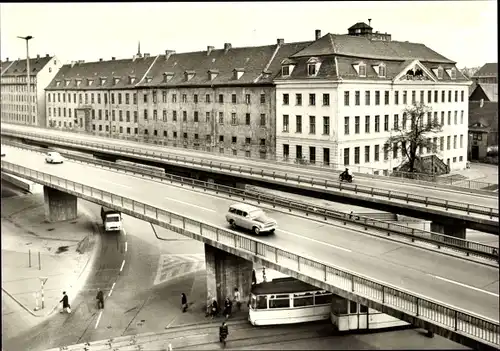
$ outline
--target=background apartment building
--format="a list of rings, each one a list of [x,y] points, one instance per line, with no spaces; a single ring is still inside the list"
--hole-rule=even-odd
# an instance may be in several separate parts
[[[56,128],[79,130],[119,137],[130,137],[155,143],[208,150],[233,155],[252,157],[268,157],[275,154],[275,94],[273,78],[280,69],[280,60],[306,47],[309,43],[285,44],[283,39],[278,39],[277,44],[257,47],[233,48],[228,42],[219,50],[209,45],[205,51],[178,54],[171,50],[155,57],[136,55],[133,59],[103,61],[88,63],[80,62],[64,66],[47,88],[47,112],[51,125]]]
[[[11,61],[7,58],[5,62],[2,62],[0,79],[1,85],[1,92],[0,96],[1,104],[1,122],[23,124],[45,127],[46,125],[45,93],[44,89],[53,79],[61,66],[61,63],[56,56],[50,56],[47,54],[44,58],[39,55],[30,59],[30,87],[31,111],[29,111],[27,95],[27,59]]]
[[[437,147],[436,156],[452,169],[464,169],[467,159],[468,86],[472,83],[457,70],[455,63],[421,44],[391,41],[391,34],[372,33],[372,28],[363,22],[350,27],[347,35],[328,34],[322,37],[316,30],[316,41],[307,47],[283,60],[281,64],[281,71],[275,79],[277,100],[276,114],[277,118],[277,156],[292,160],[303,159],[311,163],[334,164],[359,168],[375,168],[386,172],[402,164],[403,158],[401,150],[390,150],[385,144],[387,140],[406,120],[403,109],[415,102],[421,102],[432,108],[426,120],[436,119],[443,125],[443,131],[429,136]],[[433,150],[419,150],[419,156],[433,155]]]

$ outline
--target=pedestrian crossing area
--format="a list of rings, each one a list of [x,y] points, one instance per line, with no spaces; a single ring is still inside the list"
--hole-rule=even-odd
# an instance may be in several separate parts
[[[157,285],[186,275],[192,273],[206,269],[205,262],[205,258],[204,254],[162,254],[159,258],[158,270],[155,278],[154,285]]]

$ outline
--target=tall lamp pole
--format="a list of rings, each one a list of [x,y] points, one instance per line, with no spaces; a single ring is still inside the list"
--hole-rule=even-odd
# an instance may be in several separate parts
[[[25,122],[25,124],[31,123],[31,111],[30,80],[30,71],[29,50],[29,40],[34,38],[32,37],[34,36],[29,36],[23,37],[19,36],[17,37],[26,41],[26,42],[27,68],[26,67],[27,73],[27,77],[26,75],[27,83],[27,100],[28,114],[27,119]]]

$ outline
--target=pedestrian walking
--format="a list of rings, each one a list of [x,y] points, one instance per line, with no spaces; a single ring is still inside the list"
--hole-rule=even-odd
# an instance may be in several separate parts
[[[218,311],[218,304],[215,297],[214,299],[213,297],[211,308],[211,315],[212,319],[217,315]]]
[[[241,311],[241,304],[240,297],[240,293],[238,289],[239,288],[235,288],[234,291],[234,301],[237,307],[238,311]]]
[[[228,335],[228,328],[225,322],[222,322],[222,324],[219,329],[219,338],[220,342],[222,342],[225,347],[226,344],[226,339]]]
[[[103,309],[104,307],[104,299],[103,292],[102,292],[99,287],[97,290],[96,301],[97,299],[97,305],[98,309]]]
[[[224,313],[223,313],[226,317],[227,320],[231,314],[232,310],[232,303],[229,297],[226,297],[225,304]]]
[[[187,297],[185,293],[182,293],[181,296],[181,302],[182,312],[185,313],[187,311],[188,305],[187,301]]]
[[[60,313],[64,312],[65,310],[69,315],[71,312],[71,310],[70,306],[69,301],[68,295],[67,297],[65,290],[63,293],[63,297],[60,301],[60,304],[62,301],[63,307],[63,308]]]

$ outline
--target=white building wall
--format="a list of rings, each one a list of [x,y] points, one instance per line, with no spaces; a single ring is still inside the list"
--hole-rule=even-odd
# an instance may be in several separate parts
[[[331,151],[330,162],[344,166],[344,150],[349,147],[349,165],[358,167],[361,172],[389,170],[401,164],[402,160],[401,151],[398,151],[398,157],[394,159],[392,151],[389,152],[388,159],[384,160],[384,144],[393,132],[396,113],[401,124],[404,108],[412,104],[412,92],[415,91],[415,101],[420,103],[421,91],[424,92],[423,103],[431,108],[431,119],[437,111],[438,121],[441,121],[441,113],[444,112],[444,123],[442,132],[428,136],[432,138],[436,137],[438,142],[438,155],[446,164],[449,158],[450,170],[464,169],[467,161],[468,99],[468,83],[447,83],[426,81],[376,82],[345,81],[338,82],[309,82],[277,83],[277,157],[283,157],[283,144],[290,144],[290,157],[295,159],[295,145],[302,145],[302,155],[308,158],[308,147],[312,145],[319,147],[330,146],[335,153]],[[322,115],[330,115],[331,131],[329,138],[322,136]],[[308,116],[316,115],[316,134],[310,136]],[[302,134],[295,133],[295,115],[302,115]],[[316,92],[316,107],[308,106],[308,93]],[[322,93],[330,93],[330,106],[326,108],[322,106]],[[283,117],[289,114],[289,133],[283,133]],[[303,93],[303,106],[295,106],[295,93]],[[289,93],[290,102],[288,106],[283,106],[283,93]],[[349,117],[349,134],[345,135],[344,124],[344,117]],[[349,106],[344,105],[344,97],[345,91],[349,91]],[[370,91],[370,106],[365,103],[365,91]],[[365,116],[369,116],[369,133],[365,132]],[[359,116],[359,134],[355,130],[355,116]],[[375,161],[375,145],[379,145],[379,161]],[[440,137],[444,137],[444,151],[439,151]],[[379,131],[375,133],[375,118],[379,115]],[[359,163],[355,162],[355,147],[359,147]],[[365,146],[369,146],[369,160],[365,161]],[[376,105],[375,91],[380,91],[380,102]],[[322,161],[322,154],[316,150],[316,162]],[[399,103],[395,105],[395,91],[399,91]],[[385,91],[389,91],[389,102],[385,103]],[[356,91],[359,91],[359,105],[356,105]],[[404,105],[403,91],[407,92],[407,101]],[[388,117],[388,129],[384,126],[386,114]],[[431,91],[431,103],[428,102],[428,91]],[[442,102],[442,91],[445,91],[445,102]],[[455,91],[458,91],[458,101],[455,103]],[[451,113],[451,124],[448,123],[448,112]],[[436,90],[438,94],[438,102],[434,102]],[[448,101],[448,91],[451,91],[451,102]],[[450,135],[450,149],[448,149],[447,139]],[[463,135],[462,147],[460,147],[460,135]],[[465,100],[461,101],[461,91],[463,91]],[[432,154],[424,149],[423,155]],[[454,136],[458,141],[454,148]],[[455,110],[457,114],[457,120],[455,125]]]
[[[48,127],[48,121],[46,113],[46,108],[45,89],[50,83],[58,72],[62,65],[61,61],[56,57],[58,56],[53,56],[50,60],[37,75],[36,80],[36,109],[35,113],[36,119],[36,125],[43,127]]]

